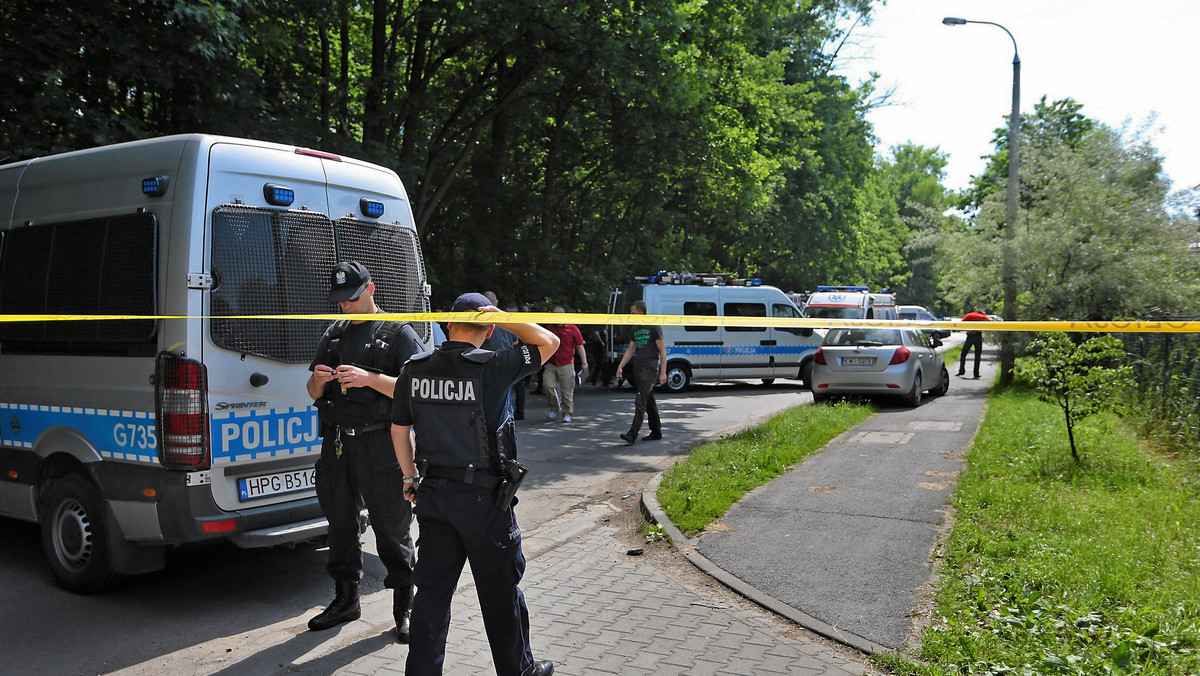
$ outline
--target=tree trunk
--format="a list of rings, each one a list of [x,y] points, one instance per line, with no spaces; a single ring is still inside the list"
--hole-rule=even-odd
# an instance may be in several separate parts
[[[371,67],[364,98],[363,138],[362,143],[368,157],[374,157],[379,149],[384,144],[386,128],[383,102],[388,80],[386,60],[387,46],[387,20],[390,0],[374,0],[371,35]]]

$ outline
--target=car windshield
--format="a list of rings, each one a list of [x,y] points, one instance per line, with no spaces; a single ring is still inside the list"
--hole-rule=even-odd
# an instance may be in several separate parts
[[[805,308],[805,316],[809,318],[820,319],[862,319],[862,309],[858,307],[838,306],[809,306]]]
[[[899,330],[893,329],[837,329],[829,331],[822,344],[828,346],[849,346],[869,344],[874,345],[897,345],[902,344]]]

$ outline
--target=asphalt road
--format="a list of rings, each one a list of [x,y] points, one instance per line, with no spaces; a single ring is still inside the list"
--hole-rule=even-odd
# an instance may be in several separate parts
[[[241,550],[229,545],[181,548],[168,553],[166,569],[134,578],[100,596],[76,596],[56,587],[43,561],[35,525],[0,518],[0,644],[5,647],[0,676],[121,674],[213,674],[204,657],[247,648],[248,639],[259,652],[289,651],[309,633],[291,631],[330,600],[332,585],[323,573],[325,552],[310,544],[288,549]],[[667,467],[694,443],[754,422],[790,406],[812,400],[796,381],[780,381],[770,386],[749,382],[696,385],[686,393],[660,396],[665,440],[627,445],[616,436],[627,429],[632,413],[633,390],[584,387],[578,394],[573,423],[543,423],[546,408],[541,397],[530,394],[526,420],[519,424],[520,458],[532,471],[521,491],[517,515],[525,531],[575,511],[586,513],[592,505],[624,498],[636,502],[636,494],[652,475]],[[382,588],[383,567],[374,555],[369,555],[362,591],[366,595]],[[547,544],[526,540],[527,555],[534,558]],[[367,552],[374,552],[370,531],[364,540]],[[566,531],[550,537],[572,538]]]

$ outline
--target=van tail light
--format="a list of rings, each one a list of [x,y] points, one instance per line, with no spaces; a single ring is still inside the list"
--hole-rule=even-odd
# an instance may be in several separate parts
[[[207,403],[207,368],[200,362],[164,352],[156,360],[155,382],[156,414],[160,463],[168,469],[185,470],[201,470],[211,468],[211,455]]]
[[[901,364],[906,362],[911,356],[911,352],[906,346],[899,346],[894,352],[889,363],[889,365]]]
[[[825,356],[823,352],[822,348],[819,347],[816,352],[813,359],[816,364],[826,365],[827,364]]]

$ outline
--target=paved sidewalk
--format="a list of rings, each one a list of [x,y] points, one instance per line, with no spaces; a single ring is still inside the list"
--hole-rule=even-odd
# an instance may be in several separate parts
[[[995,365],[988,357],[978,379],[951,376],[950,392],[942,397],[925,396],[919,407],[881,404],[874,415],[774,481],[747,494],[726,516],[694,540],[672,533],[685,556],[698,567],[759,604],[811,630],[868,653],[905,648],[913,636],[921,598],[932,575],[932,556],[964,456],[981,420]],[[652,500],[647,500],[652,515],[658,510]],[[958,365],[947,365],[953,375]]]
[[[726,527],[689,542],[656,509],[653,480],[643,495],[646,506],[669,530],[683,553],[642,544],[630,517],[637,496],[620,496],[574,509],[523,534],[528,565],[525,584],[535,658],[555,661],[555,674],[774,674],[828,676],[875,674],[864,653],[905,643],[919,594],[930,574],[929,557],[962,455],[979,421],[992,367],[990,358],[982,380],[952,378],[950,394],[910,409],[888,407],[776,481],[750,494],[723,521]],[[236,644],[223,655],[193,656],[220,665],[216,674],[403,675],[407,647],[394,643],[389,591],[364,595],[363,617],[327,634],[308,632],[303,624],[315,609],[258,632],[291,635],[285,642],[264,651]],[[469,570],[465,572],[455,599],[445,671],[448,676],[494,674]],[[627,553],[638,546],[646,551],[639,557]]]
[[[567,676],[590,674],[668,675],[677,674],[779,674],[811,676],[847,676],[874,673],[861,654],[799,629],[716,584],[665,549],[631,557],[627,552],[639,543],[596,512],[574,518],[600,524],[530,557],[524,588],[530,612],[532,640],[536,658],[555,661],[555,673]],[[366,597],[361,621],[346,625],[345,639],[333,636],[306,656],[280,663],[276,656],[260,655],[233,665],[222,674],[335,674],[347,676],[397,676],[403,673],[407,647],[392,642],[389,593],[381,592]],[[455,598],[445,672],[449,676],[486,676],[495,674],[469,573]],[[313,636],[298,626],[295,630],[300,640]],[[363,623],[369,624],[373,635],[363,639]]]

